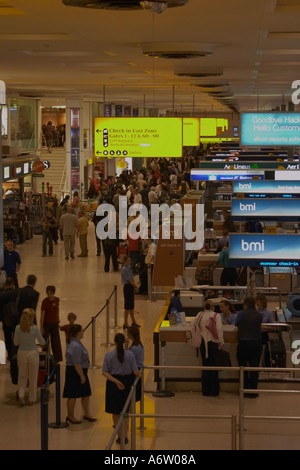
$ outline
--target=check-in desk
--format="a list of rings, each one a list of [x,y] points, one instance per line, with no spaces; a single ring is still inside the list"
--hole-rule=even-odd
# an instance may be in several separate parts
[[[187,317],[187,325],[180,324],[172,326],[164,326],[164,321],[159,328],[160,355],[161,365],[172,366],[183,366],[183,368],[178,370],[166,369],[165,374],[165,378],[166,382],[172,382],[172,387],[190,389],[194,383],[193,388],[201,388],[201,370],[184,369],[185,366],[202,366],[202,361],[200,351],[188,345],[186,341],[186,332],[195,317]],[[224,348],[230,355],[232,366],[237,366],[236,352],[237,350],[237,327],[230,325],[223,325],[224,344]],[[231,372],[227,370],[219,372],[219,378],[221,382],[234,383],[235,389],[238,376],[237,372]]]
[[[200,267],[206,267],[211,265],[212,264],[216,264],[219,254],[210,253],[204,254],[200,252],[199,251],[197,262],[197,266]]]
[[[200,351],[188,345],[186,341],[186,332],[191,322],[195,319],[195,315],[203,309],[203,296],[195,292],[188,293],[196,296],[198,309],[184,308],[186,315],[186,324],[169,325],[168,318],[170,298],[168,299],[162,311],[156,326],[153,337],[154,347],[154,364],[161,366],[183,366],[182,369],[165,369],[164,376],[165,383],[167,388],[186,390],[196,389],[201,391],[201,370],[184,369],[188,366],[195,366],[200,367],[202,363]],[[237,327],[229,325],[223,325],[224,341],[224,350],[229,352],[232,366],[237,366],[236,354],[237,348]],[[220,382],[230,390],[236,390],[238,380],[238,376],[237,372],[227,370],[219,372]],[[161,381],[162,371],[156,370],[154,380],[159,383]],[[214,299],[216,311],[218,304],[222,298]]]

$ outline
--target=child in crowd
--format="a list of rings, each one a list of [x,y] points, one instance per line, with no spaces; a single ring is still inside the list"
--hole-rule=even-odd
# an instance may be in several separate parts
[[[60,331],[64,331],[65,333],[66,339],[66,343],[69,343],[70,341],[70,335],[69,331],[71,326],[75,324],[77,317],[75,313],[71,312],[70,312],[67,317],[69,323],[64,325],[60,327]]]

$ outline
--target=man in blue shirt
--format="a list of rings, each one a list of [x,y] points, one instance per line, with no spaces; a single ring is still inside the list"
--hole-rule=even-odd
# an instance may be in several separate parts
[[[7,273],[7,277],[11,277],[14,279],[15,287],[17,288],[19,287],[17,273],[19,272],[21,265],[21,259],[19,253],[15,249],[14,243],[12,240],[8,240],[6,244],[6,247],[4,251],[4,266],[1,268]]]

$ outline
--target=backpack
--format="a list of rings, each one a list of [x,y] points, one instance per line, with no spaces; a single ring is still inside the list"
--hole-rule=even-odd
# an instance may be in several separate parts
[[[17,324],[18,320],[18,314],[17,303],[15,302],[8,302],[3,308],[2,312],[3,314],[3,319],[6,326],[14,328]]]
[[[197,315],[196,319],[194,320],[190,326],[186,331],[186,336],[187,340],[186,341],[191,347],[195,348],[199,348],[201,344],[202,340],[202,337],[200,328],[200,324],[202,317],[202,315]]]
[[[216,266],[215,263],[210,263],[209,266],[204,267],[200,265],[199,264],[196,271],[195,278],[196,280],[199,285],[213,285],[213,273]]]

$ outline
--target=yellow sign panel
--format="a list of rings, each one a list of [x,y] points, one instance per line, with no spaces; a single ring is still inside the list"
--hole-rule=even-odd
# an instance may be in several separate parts
[[[183,146],[200,146],[200,118],[183,118]]]
[[[277,227],[273,226],[268,226],[270,227],[266,227],[266,233],[269,234],[276,234],[277,232]]]
[[[205,137],[206,136],[216,136],[217,134],[217,127],[216,118],[201,118],[201,123],[200,121],[201,129],[201,136]]]
[[[138,157],[145,158],[150,157],[155,158],[166,157],[177,158],[182,157],[183,135],[183,131],[182,118],[120,118],[98,117],[95,120],[95,153],[96,157],[106,157],[110,158],[117,157]]]

